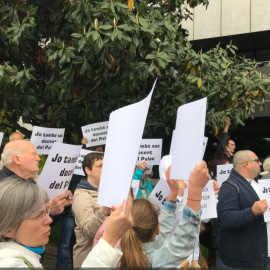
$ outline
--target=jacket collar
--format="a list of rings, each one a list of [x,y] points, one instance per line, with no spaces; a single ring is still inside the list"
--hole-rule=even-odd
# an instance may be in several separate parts
[[[257,199],[255,200],[260,200],[260,199],[256,192],[248,181],[240,174],[233,168],[231,171],[231,173],[229,179],[231,179],[238,183],[237,184],[245,186],[245,190],[246,189]],[[241,187],[240,189],[240,195],[241,193]]]

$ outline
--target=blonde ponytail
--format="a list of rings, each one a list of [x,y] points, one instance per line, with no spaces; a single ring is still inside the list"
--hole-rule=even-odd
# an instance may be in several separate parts
[[[133,227],[122,237],[121,242],[121,248],[123,255],[120,261],[120,268],[150,268],[150,263],[148,257],[143,248],[143,243],[154,241],[155,235],[156,230],[158,226],[158,217],[157,212],[155,208],[148,200],[142,199],[138,199],[133,202],[132,214],[133,222]]]

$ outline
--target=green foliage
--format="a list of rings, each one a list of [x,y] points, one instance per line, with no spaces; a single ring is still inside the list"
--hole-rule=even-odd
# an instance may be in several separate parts
[[[186,38],[187,32],[179,22],[190,17],[190,13],[184,6],[185,0],[156,1],[135,0],[135,6],[131,12],[126,1],[54,0],[38,0],[8,1],[0,0],[1,49],[0,54],[0,110],[13,113],[8,120],[14,124],[21,115],[24,121],[36,125],[54,127],[66,127],[67,141],[77,143],[80,139],[80,126],[87,124],[108,120],[109,114],[114,110],[142,99],[147,95],[156,77],[159,78],[150,109],[146,130],[148,136],[171,134],[174,128],[176,111],[180,105],[207,96],[208,100],[207,125],[208,130],[217,132],[223,123],[225,113],[236,118],[236,124],[243,124],[244,120],[253,115],[256,104],[263,104],[265,92],[269,90],[269,78],[260,75],[256,70],[256,63],[250,60],[237,58],[235,54],[237,48],[231,44],[224,49],[217,47],[205,53],[195,52]],[[208,6],[208,0],[187,0],[191,8],[199,4]]]

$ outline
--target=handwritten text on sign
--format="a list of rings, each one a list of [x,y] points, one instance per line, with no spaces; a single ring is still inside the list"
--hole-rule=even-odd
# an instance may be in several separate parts
[[[266,199],[268,204],[268,208],[264,213],[264,221],[266,222],[270,221],[270,179],[261,179],[263,180],[259,180],[258,182],[260,189],[260,199]]]
[[[108,128],[109,121],[105,121],[107,122],[103,122],[92,124],[91,124],[84,126],[81,127],[82,131],[83,137],[86,137],[88,139],[88,143],[86,145],[87,147],[106,144],[106,143]]]
[[[31,142],[35,147],[37,150],[37,154],[43,154],[48,155],[53,144],[57,142],[58,142],[62,143],[63,141],[65,131],[64,127],[63,129],[47,128],[35,126],[34,125],[31,137]]]
[[[147,165],[158,165],[160,161],[161,157],[162,145],[162,139],[142,139],[138,155],[136,164],[138,165],[140,162],[145,161],[147,162]]]
[[[71,145],[59,143],[55,143],[52,148],[46,162],[38,181],[38,185],[42,187],[48,194],[49,198],[53,198],[63,193],[67,190],[80,152],[82,146]]]

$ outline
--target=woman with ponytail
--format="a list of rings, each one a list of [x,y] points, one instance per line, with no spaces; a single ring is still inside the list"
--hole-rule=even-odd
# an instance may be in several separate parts
[[[123,254],[120,264],[120,268],[162,268],[166,267],[171,268],[176,267],[193,252],[198,241],[200,226],[200,218],[201,212],[200,208],[201,194],[203,188],[208,181],[208,170],[205,162],[203,160],[191,173],[189,181],[188,197],[186,205],[183,210],[183,215],[172,239],[169,243],[163,245],[165,239],[168,233],[172,230],[178,190],[179,185],[177,180],[169,180],[170,170],[170,166],[166,172],[166,176],[167,182],[170,187],[170,193],[164,205],[159,217],[156,209],[150,202],[144,199],[135,200],[133,204],[132,213],[133,225],[121,239],[121,247]]]

